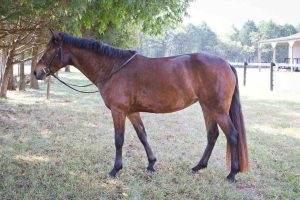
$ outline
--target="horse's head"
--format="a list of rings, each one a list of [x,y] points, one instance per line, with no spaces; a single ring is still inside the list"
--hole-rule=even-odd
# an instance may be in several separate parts
[[[34,72],[34,74],[38,80],[41,80],[45,78],[45,77],[55,73],[56,72],[61,68],[67,65],[68,59],[68,57],[66,53],[63,48],[63,39],[60,33],[50,30],[52,34],[52,37],[48,44],[46,49],[43,55],[36,65]]]

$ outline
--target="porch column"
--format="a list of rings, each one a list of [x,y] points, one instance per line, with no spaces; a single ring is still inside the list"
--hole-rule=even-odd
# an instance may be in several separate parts
[[[258,63],[261,63],[261,48],[262,44],[260,43],[258,43]],[[259,73],[261,70],[261,66],[259,66]]]
[[[295,41],[290,41],[288,42],[289,44],[289,54],[288,54],[290,59],[289,64],[294,64],[294,56],[293,47],[295,43]],[[291,65],[291,73],[293,71],[293,67]]]
[[[272,42],[271,44],[273,49],[273,53],[272,62],[275,63],[276,61],[276,50],[277,42]]]

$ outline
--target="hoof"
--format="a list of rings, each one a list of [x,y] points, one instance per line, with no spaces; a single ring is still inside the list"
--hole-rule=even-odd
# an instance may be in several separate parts
[[[119,170],[120,171],[122,168],[122,164],[121,166],[116,168],[115,166],[109,173],[108,176],[113,177],[115,177]]]
[[[111,170],[108,174],[108,176],[115,178],[116,176],[116,175],[120,169],[121,169],[123,168],[117,169],[115,169],[115,168]]]
[[[110,172],[106,175],[110,178],[115,178],[116,177],[116,173]]]
[[[191,173],[194,174],[195,174],[200,170],[195,167],[191,169]]]
[[[147,168],[146,171],[147,174],[153,174],[155,171],[155,169],[153,168]]]
[[[236,177],[228,176],[227,175],[226,180],[230,183],[236,183],[237,182],[235,178]]]
[[[206,168],[206,166],[198,165],[192,168],[192,173],[194,174],[198,172],[200,170]]]
[[[200,170],[197,170],[193,168],[192,168],[190,172],[192,175],[197,174],[197,172]]]

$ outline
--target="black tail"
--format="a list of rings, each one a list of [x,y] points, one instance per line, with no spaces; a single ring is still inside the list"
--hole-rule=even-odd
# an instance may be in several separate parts
[[[239,168],[240,172],[243,172],[248,170],[249,166],[248,154],[247,145],[246,133],[245,128],[243,116],[241,106],[239,93],[238,82],[238,78],[237,73],[235,68],[231,66],[231,68],[235,75],[236,79],[236,84],[230,108],[229,114],[232,121],[237,131],[238,135],[237,154],[238,152]],[[227,162],[229,165],[230,161],[230,149],[228,144],[227,146]]]

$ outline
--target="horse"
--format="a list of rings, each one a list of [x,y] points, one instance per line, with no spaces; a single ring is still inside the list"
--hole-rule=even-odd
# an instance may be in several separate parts
[[[168,113],[178,111],[198,102],[202,108],[207,134],[207,144],[203,154],[197,165],[191,169],[195,173],[207,167],[209,159],[219,134],[218,125],[225,134],[227,142],[227,164],[230,168],[230,172],[226,178],[231,182],[235,182],[236,173],[247,171],[249,167],[246,134],[239,93],[237,72],[229,63],[222,58],[204,52],[157,58],[150,58],[133,51],[114,47],[94,39],[76,37],[63,32],[51,31],[52,35],[45,51],[35,68],[34,73],[37,79],[41,80],[68,65],[72,65],[82,72],[98,89],[107,108],[110,109],[113,121],[115,134],[115,146],[116,150],[114,166],[108,175],[114,178],[122,166],[122,148],[124,141],[125,121],[127,116],[134,128],[140,141],[143,145],[148,159],[147,172],[155,172],[154,166],[156,158],[147,140],[147,134],[139,112],[158,113]]]

